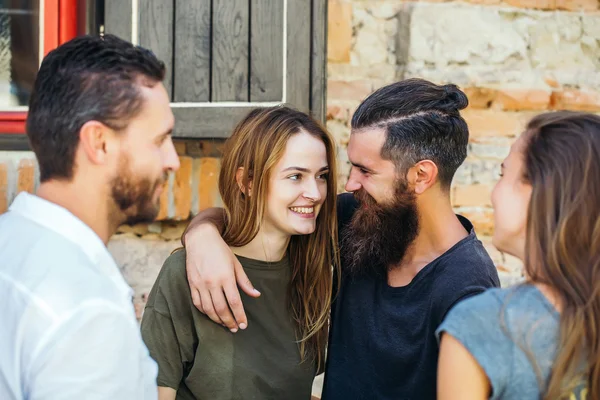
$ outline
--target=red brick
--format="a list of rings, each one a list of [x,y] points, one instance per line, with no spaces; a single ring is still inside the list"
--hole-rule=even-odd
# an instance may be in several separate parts
[[[494,232],[494,221],[493,210],[486,208],[478,210],[470,211],[463,211],[457,212],[460,214],[469,219],[473,223],[475,231],[478,236],[492,236]]]
[[[490,107],[496,97],[497,91],[491,88],[477,87],[469,87],[462,90],[467,95],[469,102],[469,108],[484,109]]]
[[[599,0],[555,0],[555,7],[558,9],[572,11],[591,11],[598,10],[599,6]]]
[[[560,83],[558,81],[554,76],[550,75],[544,77],[544,82],[549,86],[552,88],[556,89],[561,87]]]
[[[566,90],[553,92],[551,98],[551,105],[553,109],[595,112],[600,111],[600,93],[597,92],[585,91],[574,89],[564,89]]]
[[[220,159],[212,157],[201,158],[199,172],[198,198],[199,206],[199,210],[201,210],[219,205],[220,197],[218,190],[218,179],[220,167]]]
[[[5,212],[8,208],[8,166],[4,163],[0,163],[0,214]]]
[[[174,144],[177,154],[181,156],[186,155],[186,142],[182,140],[173,140]]]
[[[473,139],[489,137],[514,137],[519,135],[523,130],[527,122],[538,113],[532,112],[506,112],[494,110],[484,110],[469,109],[461,111],[461,114],[466,121],[469,127],[470,137]]]
[[[457,185],[452,188],[452,198],[453,206],[458,207],[476,207],[491,206],[491,192],[492,188],[490,185],[478,184],[471,185]]]
[[[523,8],[529,8],[547,10],[555,8],[555,0],[504,0],[504,3],[508,4],[512,6]]]
[[[498,110],[511,111],[534,110],[539,111],[548,109],[550,104],[550,98],[551,92],[547,90],[537,89],[504,89],[502,90],[498,90],[495,98],[492,104],[492,108]]]
[[[192,182],[192,167],[193,161],[191,157],[181,156],[183,157],[179,157],[180,163],[180,167],[175,176],[175,180],[173,190],[175,209],[175,214],[174,219],[179,220],[184,220],[189,218],[192,200],[192,190],[191,186]]]
[[[327,120],[339,120],[344,121],[348,120],[349,115],[349,111],[348,108],[336,105],[328,105],[327,108]]]
[[[28,159],[23,159],[19,161],[18,168],[17,193],[25,191],[29,193],[33,193],[35,186],[35,164],[34,160]]]
[[[501,3],[501,0],[468,0],[469,3],[487,5],[496,5]]]
[[[330,0],[328,7],[328,55],[328,60],[333,62],[346,63],[350,61],[350,54],[352,38],[352,4],[335,0]]]
[[[555,9],[573,11],[593,11],[598,9],[598,0],[504,0],[504,3],[515,7],[548,10],[553,10]]]
[[[361,101],[369,95],[374,90],[371,82],[362,80],[348,81],[329,80],[328,82],[327,95],[329,100],[352,100]]]
[[[160,206],[159,213],[156,219],[159,220],[163,220],[167,218],[168,218],[169,193],[169,180],[166,181],[163,190],[160,197]]]

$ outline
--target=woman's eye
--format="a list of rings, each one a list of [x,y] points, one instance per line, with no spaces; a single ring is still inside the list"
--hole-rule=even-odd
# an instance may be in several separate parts
[[[329,173],[323,173],[318,176],[318,179],[325,180],[327,180],[329,175]]]
[[[296,181],[300,179],[300,174],[295,174],[290,176],[287,178],[294,181]]]

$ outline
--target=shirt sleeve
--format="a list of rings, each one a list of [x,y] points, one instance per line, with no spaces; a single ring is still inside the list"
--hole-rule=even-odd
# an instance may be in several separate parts
[[[485,372],[491,384],[494,393],[500,393],[509,384],[514,346],[511,340],[502,328],[502,321],[501,314],[504,304],[491,292],[487,292],[461,302],[451,309],[443,322],[436,331],[436,336],[439,342],[443,333],[448,333],[458,340],[477,361]]]
[[[84,303],[67,318],[49,332],[38,347],[37,355],[33,358],[26,383],[30,399],[34,400],[57,399],[93,399],[157,399],[156,374],[156,365],[149,356],[148,352],[141,339],[137,323],[133,315],[119,308],[113,303],[97,300],[91,303]]]
[[[142,319],[141,328],[142,336],[151,356],[158,364],[158,373],[157,382],[158,386],[169,387],[177,390],[184,374],[183,362],[181,358],[180,344],[179,344],[173,321],[170,315],[160,310],[153,306],[147,306]],[[166,300],[159,287],[156,292],[150,295],[156,296],[152,301],[153,304],[160,303],[165,304]]]

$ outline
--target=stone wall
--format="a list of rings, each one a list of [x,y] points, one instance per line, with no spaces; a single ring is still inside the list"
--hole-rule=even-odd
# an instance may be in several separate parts
[[[457,211],[472,220],[478,233],[497,265],[504,285],[512,284],[522,276],[522,266],[517,260],[494,249],[490,241],[493,230],[493,216],[490,201],[490,193],[498,177],[500,163],[529,118],[543,111],[561,109],[600,112],[600,14],[597,0],[477,0],[466,2],[443,1],[425,2],[390,0],[329,0],[328,73],[328,127],[343,147],[349,139],[349,120],[356,106],[372,91],[386,84],[408,77],[420,77],[439,83],[456,83],[468,94],[470,105],[462,114],[468,123],[471,133],[468,158],[455,177],[451,198]],[[342,151],[340,157],[344,167],[340,177],[343,182],[350,167]]]
[[[378,87],[406,77],[423,77],[438,83],[456,83],[469,95],[470,107],[462,113],[470,126],[471,137],[468,158],[457,174],[452,191],[452,200],[458,211],[471,219],[497,265],[505,285],[521,278],[521,266],[516,260],[498,252],[490,244],[493,226],[490,192],[498,176],[500,162],[528,119],[543,110],[566,109],[600,112],[600,14],[597,0],[475,0],[468,2],[439,1],[429,2],[391,0],[329,0],[328,76],[328,127],[338,140],[341,191],[349,169],[345,149],[349,136],[349,119],[359,102]],[[164,259],[179,245],[179,238],[191,215],[204,208],[220,204],[216,184],[219,167],[220,141],[181,141],[176,144],[181,161],[181,169],[169,178],[169,190],[162,193],[159,221],[150,225],[122,226],[108,246],[136,293],[135,301],[140,311]],[[0,152],[0,213],[5,211],[18,191],[35,191],[38,176],[35,160],[31,152]]]
[[[169,177],[168,188],[161,196],[160,211],[156,222],[151,224],[123,225],[111,239],[108,245],[109,250],[115,258],[123,273],[125,278],[135,291],[134,303],[139,318],[148,294],[164,261],[174,249],[180,247],[180,238],[189,221],[191,215],[195,215],[201,209],[221,205],[216,183],[220,167],[220,158],[221,140],[195,140],[175,142],[181,165],[180,169]],[[34,193],[39,183],[39,170],[33,152],[0,151],[0,213],[4,212],[18,193],[22,191]]]

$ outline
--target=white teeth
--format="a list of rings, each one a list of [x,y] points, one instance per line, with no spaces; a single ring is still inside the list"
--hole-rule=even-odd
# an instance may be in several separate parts
[[[314,207],[291,207],[290,209],[295,212],[303,214],[310,214],[314,212]]]

